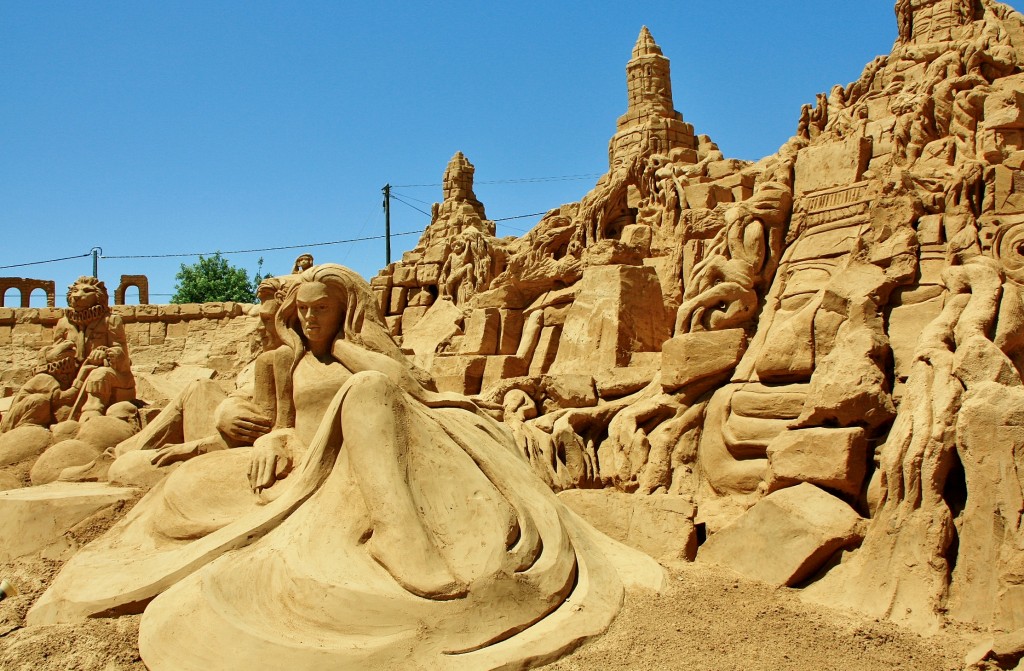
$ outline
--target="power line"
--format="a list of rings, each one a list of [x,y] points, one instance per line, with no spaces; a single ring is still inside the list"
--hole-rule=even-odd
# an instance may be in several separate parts
[[[509,217],[502,218],[491,220],[496,222],[527,218],[546,214],[547,211],[540,212]]]
[[[272,247],[238,250],[207,252],[177,253],[146,255],[103,255],[103,259],[129,259],[152,258],[176,258],[200,256],[239,254],[325,246],[385,239],[385,235],[379,235],[331,241]],[[391,234],[393,237],[418,234],[424,232],[422,230]]]
[[[88,253],[72,256],[39,261],[27,262],[23,263],[0,266],[0,269],[5,269],[30,266],[43,264],[88,257],[91,256],[91,252]]]
[[[104,259],[141,259],[164,258],[183,258],[201,256],[244,254],[294,249],[319,247],[385,239],[385,235],[377,235],[322,242],[227,251],[124,255],[100,255]],[[89,257],[91,253],[77,255],[52,259],[0,266],[0,270],[21,267],[37,265]],[[534,213],[495,219],[491,221],[500,222],[526,218],[543,215],[547,212]],[[431,214],[405,201],[392,193],[392,198],[429,217]],[[421,234],[424,229],[397,233],[393,233],[391,237],[396,237]]]
[[[390,195],[393,199],[429,217],[433,216],[418,207],[417,207],[407,202],[400,197],[393,193]]]
[[[433,202],[424,200],[417,198],[411,196],[407,194],[402,194],[402,197],[429,206],[433,205]],[[392,196],[396,195],[392,193]]]

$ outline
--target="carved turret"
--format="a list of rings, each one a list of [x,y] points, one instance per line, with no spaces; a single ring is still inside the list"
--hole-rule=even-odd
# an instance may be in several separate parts
[[[420,246],[425,246],[437,240],[448,239],[460,235],[464,230],[472,228],[489,235],[495,235],[495,227],[493,222],[487,220],[484,205],[476,197],[473,190],[475,167],[459,150],[449,161],[442,180],[443,202],[434,206],[431,223],[421,239]]]
[[[627,112],[618,119],[616,135],[611,140],[609,150],[609,164],[612,169],[623,165],[630,159],[642,151],[667,154],[672,148],[696,149],[697,145],[692,125],[683,122],[683,116],[674,109],[670,73],[670,63],[654,40],[648,28],[644,25],[639,35],[630,60],[627,64],[627,83],[628,105]]]
[[[910,43],[917,44],[944,42],[955,39],[956,28],[969,24],[974,19],[974,0],[898,0],[895,8],[899,33],[898,42],[904,44]]]

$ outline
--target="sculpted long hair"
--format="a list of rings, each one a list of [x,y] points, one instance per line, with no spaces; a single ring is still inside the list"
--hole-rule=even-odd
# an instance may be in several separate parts
[[[321,264],[301,272],[299,280],[289,287],[275,316],[275,328],[278,337],[290,351],[291,359],[285,378],[275,380],[278,391],[278,410],[277,427],[294,426],[294,404],[292,398],[292,378],[295,370],[309,348],[298,316],[297,293],[302,284],[317,282],[324,285],[329,296],[343,306],[343,317],[340,330],[334,335],[334,340],[345,339],[367,349],[384,354],[399,361],[405,361],[404,356],[389,334],[370,286],[360,275],[345,267],[335,264]]]

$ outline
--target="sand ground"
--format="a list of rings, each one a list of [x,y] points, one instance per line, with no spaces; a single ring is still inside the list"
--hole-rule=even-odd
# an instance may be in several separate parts
[[[630,592],[624,608],[606,635],[588,643],[571,655],[544,668],[550,671],[619,670],[755,671],[816,670],[869,671],[953,671],[963,668],[964,654],[971,647],[972,631],[948,631],[927,639],[893,625],[801,602],[798,591],[774,588],[739,578],[727,571],[698,563],[671,566],[669,586],[663,593]],[[92,620],[81,624],[26,628],[23,615],[60,568],[61,562],[39,558],[0,564],[0,575],[16,583],[22,594],[0,602],[0,670],[9,671],[116,671],[145,669],[136,648],[139,616]],[[79,542],[87,541],[112,523],[124,511],[116,511],[96,518],[76,529]]]

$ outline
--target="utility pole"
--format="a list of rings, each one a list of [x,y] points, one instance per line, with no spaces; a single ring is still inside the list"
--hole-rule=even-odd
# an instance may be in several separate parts
[[[385,217],[386,260],[386,265],[391,265],[391,251],[390,228],[390,208],[391,186],[389,183],[384,186],[382,190],[384,197],[383,205]]]
[[[102,254],[102,248],[98,247],[91,248],[91,253],[93,258],[92,267],[92,276],[98,280],[98,258],[99,254]]]

